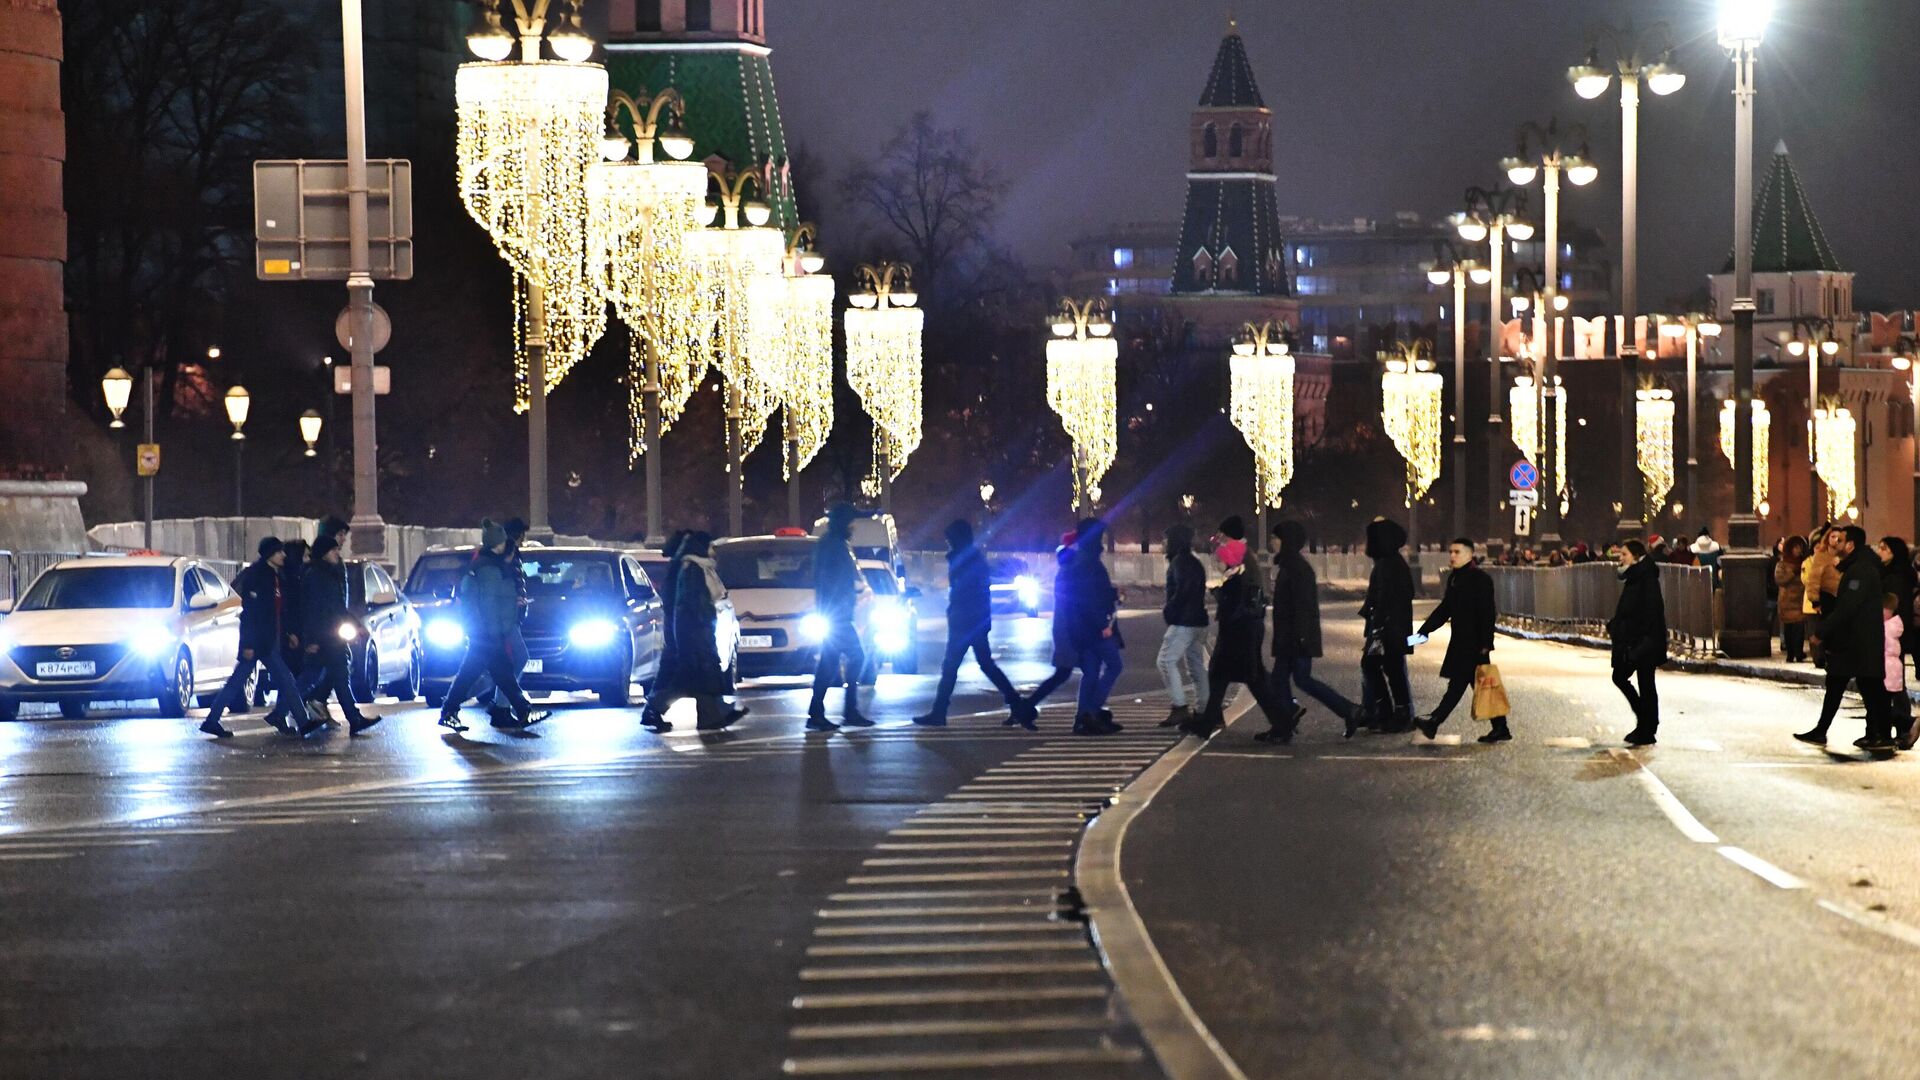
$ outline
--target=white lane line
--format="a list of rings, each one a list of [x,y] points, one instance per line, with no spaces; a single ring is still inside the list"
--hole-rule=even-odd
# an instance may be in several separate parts
[[[1718,847],[1718,853],[1729,860],[1781,889],[1803,889],[1809,887],[1806,881],[1741,848],[1729,845]]]
[[[1142,1051],[1116,1047],[1078,1048],[879,1054],[788,1058],[782,1062],[782,1073],[799,1076],[849,1074],[853,1073],[890,1075],[917,1072],[938,1072],[1088,1064],[1114,1064],[1136,1062],[1142,1057]]]
[[[1626,751],[1618,748],[1609,748],[1608,754],[1618,763],[1631,765],[1637,778],[1657,806],[1686,838],[1697,843],[1718,844],[1720,838],[1702,824],[1643,763]]]
[[[1209,760],[1216,758],[1228,758],[1248,760],[1260,760],[1281,761],[1294,759],[1296,755],[1289,753],[1271,753],[1240,751],[1229,751],[1215,750],[1208,753]]]
[[[999,952],[1024,953],[1085,950],[1087,946],[1083,939],[1063,940],[1026,940],[967,942],[926,942],[818,945],[809,945],[805,951],[808,956],[938,955],[950,952],[967,953],[992,953]]]
[[[793,1026],[789,1034],[796,1039],[841,1039],[945,1036],[1020,1032],[1105,1031],[1109,1025],[1108,1019],[1098,1012],[1077,1015],[829,1024],[805,1024]]]
[[[1470,762],[1473,758],[1463,755],[1417,754],[1410,755],[1380,754],[1376,755],[1356,754],[1325,754],[1317,756],[1316,760],[1335,761],[1400,762],[1434,763],[1439,762]]]
[[[78,852],[67,851],[63,852],[14,852],[0,853],[0,861],[43,861],[65,859],[74,857]]]
[[[1567,736],[1563,737],[1552,737],[1544,740],[1544,745],[1555,748],[1582,749],[1591,748],[1592,744],[1588,738],[1574,736]]]
[[[979,850],[1054,849],[1072,848],[1072,840],[1042,840],[1034,841],[935,842],[909,843],[878,843],[874,850],[885,851]]]
[[[1107,1000],[1110,990],[1104,986],[992,989],[910,990],[855,993],[801,994],[792,999],[791,1006],[796,1009],[823,1008],[856,1008],[953,1004],[982,1004],[1004,1002],[1079,1000]]]
[[[847,879],[848,885],[879,884],[910,884],[947,882],[1063,879],[1071,876],[1066,868],[1049,870],[973,871],[948,873],[856,875]]]
[[[1727,765],[1734,768],[1765,769],[1824,768],[1830,767],[1832,762],[1825,760],[1818,761],[1763,762],[1731,762]]]
[[[1036,922],[1028,918],[1017,921],[988,922],[851,925],[824,926],[816,928],[815,935],[819,937],[855,937],[901,935],[988,935],[1008,933],[1028,933],[1061,935],[1070,934],[1077,940],[1084,940],[1084,931],[1076,925]]]
[[[997,904],[921,906],[888,908],[854,907],[840,909],[826,908],[816,910],[817,917],[828,919],[844,919],[1009,914],[1050,915],[1053,909],[1050,904],[1036,903],[1032,904]]]
[[[1848,902],[1821,899],[1817,903],[1819,907],[1868,929],[1915,947],[1920,947],[1920,929],[1911,925],[1879,913],[1870,911]]]
[[[1002,864],[1062,862],[1066,857],[1064,853],[1048,854],[1007,854],[976,856],[972,855],[955,855],[869,858],[862,861],[862,866],[933,866],[956,865],[995,865]]]
[[[1102,970],[1096,957],[1074,960],[1015,962],[985,962],[942,964],[828,967],[804,967],[798,976],[802,982],[953,978],[989,976],[1096,973]]]
[[[1031,836],[1067,833],[1076,834],[1081,831],[1079,826],[1061,826],[1027,825],[984,828],[899,828],[889,831],[889,836],[920,836],[943,837],[986,836],[1004,837],[1013,836]]]
[[[149,846],[158,843],[158,838],[130,839],[101,839],[27,841],[15,842],[0,842],[0,852],[7,852],[43,850],[56,848],[63,849],[81,849],[95,847],[124,847]]]
[[[1054,893],[1047,887],[1037,885],[1021,888],[947,889],[844,892],[828,894],[827,901],[835,903],[850,903],[880,901],[907,901],[996,897],[1020,897],[1037,896],[1051,898]]]

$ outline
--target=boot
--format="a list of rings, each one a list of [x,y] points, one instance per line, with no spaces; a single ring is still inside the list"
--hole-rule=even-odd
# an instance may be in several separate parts
[[[1827,739],[1827,732],[1825,726],[1818,726],[1805,732],[1794,733],[1792,737],[1796,740],[1814,745],[1825,746]]]
[[[839,730],[839,726],[828,720],[823,711],[815,708],[809,712],[805,726],[805,730],[809,732],[834,732]]]
[[[916,725],[928,727],[947,727],[947,718],[943,713],[931,712],[930,713],[913,717],[911,722]]]
[[[1073,735],[1094,736],[1108,733],[1099,724],[1097,719],[1094,715],[1082,712],[1077,715],[1072,730]]]
[[[1479,737],[1477,741],[1484,744],[1492,744],[1511,740],[1513,736],[1508,728],[1507,719],[1503,717],[1491,719],[1492,730],[1485,735]]]
[[[374,727],[381,721],[382,717],[378,716],[369,716],[361,714],[349,718],[349,735],[358,735]]]
[[[233,732],[223,726],[217,717],[210,717],[199,725],[199,731],[211,735],[219,739],[225,739],[233,737]]]
[[[1657,741],[1655,731],[1644,726],[1638,726],[1625,737],[1624,742],[1630,746],[1654,745]]]
[[[1416,726],[1424,738],[1430,741],[1436,738],[1438,730],[1442,721],[1435,719],[1431,715],[1418,719]]]
[[[1102,708],[1097,715],[1097,722],[1101,729],[1100,734],[1110,734],[1120,732],[1124,727],[1116,722],[1110,709]]]
[[[1209,738],[1224,727],[1224,716],[1220,711],[1209,710],[1191,718],[1182,727],[1182,732],[1204,740]]]
[[[1390,734],[1396,734],[1410,732],[1413,728],[1413,720],[1411,706],[1394,709],[1383,726],[1376,729],[1379,733]]]
[[[1025,699],[1016,699],[1009,704],[1010,714],[1007,720],[1003,722],[1004,726],[1019,726],[1029,731],[1037,731],[1038,710],[1032,701]]]
[[[1182,726],[1191,720],[1193,715],[1192,709],[1186,705],[1176,705],[1171,708],[1169,715],[1157,725],[1162,728]]]
[[[862,728],[874,726],[874,722],[863,714],[856,704],[849,702],[843,715],[841,726],[845,727]]]
[[[468,726],[462,722],[456,710],[448,710],[442,712],[437,721],[438,725],[446,728],[455,733],[462,733],[468,730]]]

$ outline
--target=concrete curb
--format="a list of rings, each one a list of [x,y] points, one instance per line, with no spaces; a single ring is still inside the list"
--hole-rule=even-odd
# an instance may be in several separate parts
[[[1112,806],[1097,816],[1084,835],[1076,856],[1073,877],[1087,910],[1092,939],[1127,1010],[1164,1072],[1181,1080],[1248,1080],[1245,1075],[1207,1028],[1176,983],[1132,901],[1121,872],[1121,850],[1128,827],[1176,774],[1205,749],[1206,741],[1184,737],[1118,795]],[[1230,711],[1228,725],[1252,708],[1252,696],[1242,691]]]

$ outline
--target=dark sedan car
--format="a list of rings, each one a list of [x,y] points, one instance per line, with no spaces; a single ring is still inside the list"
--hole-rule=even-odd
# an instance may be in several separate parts
[[[649,681],[657,671],[663,645],[661,604],[653,587],[633,556],[603,548],[527,548],[517,556],[529,603],[521,627],[530,654],[520,682],[529,693],[593,690],[604,705],[625,706],[631,699],[633,683]],[[431,552],[418,559],[409,577],[408,590],[422,606],[427,646],[425,690],[429,703],[442,705],[465,652],[466,635],[453,595],[472,557],[472,549]]]

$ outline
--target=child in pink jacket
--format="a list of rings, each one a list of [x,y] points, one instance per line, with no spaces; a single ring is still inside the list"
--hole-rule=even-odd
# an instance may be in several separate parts
[[[1888,594],[1883,598],[1884,638],[1884,686],[1889,696],[1889,707],[1898,747],[1903,750],[1912,749],[1915,743],[1916,727],[1913,719],[1911,698],[1907,694],[1904,679],[1904,659],[1902,651],[1902,638],[1905,628],[1898,607],[1898,598],[1893,594]]]

